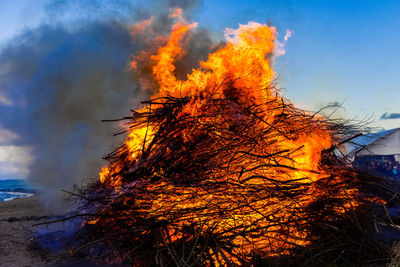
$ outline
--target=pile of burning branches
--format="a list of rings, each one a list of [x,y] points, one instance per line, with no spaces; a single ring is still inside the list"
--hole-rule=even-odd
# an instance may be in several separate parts
[[[128,134],[123,144],[106,157],[109,163],[100,173],[100,180],[82,189],[80,193],[82,204],[78,215],[83,217],[82,227],[75,236],[79,243],[74,252],[86,250],[90,256],[108,261],[128,263],[137,266],[159,265],[196,266],[247,265],[271,259],[289,258],[296,255],[316,257],[315,249],[319,247],[321,254],[333,251],[341,251],[344,247],[332,241],[355,239],[351,249],[364,246],[365,229],[357,226],[360,220],[373,221],[369,207],[383,202],[364,192],[361,185],[366,184],[343,157],[337,157],[341,144],[351,137],[353,132],[344,126],[330,122],[320,116],[298,109],[281,97],[272,82],[274,76],[269,60],[273,52],[276,33],[274,28],[253,23],[229,31],[231,37],[225,47],[210,55],[208,61],[200,63],[202,70],[194,70],[185,81],[178,81],[174,76],[174,58],[180,56],[185,33],[193,27],[181,20],[173,27],[170,39],[151,57],[155,79],[159,87],[158,94],[145,102],[143,107],[124,119],[129,125]],[[132,65],[138,68],[145,59],[138,56]]]
[[[140,129],[141,137],[128,137],[128,141],[107,157],[111,163],[109,167],[103,169],[101,181],[86,188],[83,210],[86,214],[80,242],[92,246],[91,255],[103,256],[107,259],[144,265],[173,263],[179,266],[246,264],[252,262],[256,256],[267,257],[286,255],[323,239],[322,232],[338,231],[346,216],[352,217],[357,208],[369,201],[359,193],[360,180],[343,161],[337,158],[330,147],[324,150],[323,141],[326,132],[335,133],[336,126],[296,108],[276,98],[262,105],[243,106],[234,98],[203,96],[195,114],[186,112],[199,103],[196,98],[181,98],[165,97],[146,102],[148,109],[143,112],[136,112],[129,118],[132,129]],[[299,162],[310,156],[310,145],[305,137],[312,137],[318,155],[311,155],[316,165]],[[129,146],[129,139],[141,145],[133,148]]]

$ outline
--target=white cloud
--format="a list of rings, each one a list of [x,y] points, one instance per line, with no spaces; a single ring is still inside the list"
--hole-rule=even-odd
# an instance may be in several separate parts
[[[32,157],[30,153],[30,148],[25,146],[0,146],[0,162],[28,162],[32,160]]]
[[[14,104],[10,101],[12,100],[10,100],[3,95],[0,95],[0,104],[10,106]]]
[[[29,172],[28,168],[29,164],[33,159],[31,153],[31,149],[26,146],[16,146],[11,144],[19,140],[19,136],[16,134],[4,128],[0,124],[0,179],[7,178],[5,179],[18,177],[19,178],[24,178],[28,176]],[[0,102],[1,104],[1,97]]]
[[[28,167],[33,158],[31,154],[31,148],[24,146],[0,146],[0,175],[3,176],[21,177],[19,178],[27,177],[29,173]]]
[[[0,179],[4,179],[21,178],[26,178],[29,174],[29,169],[27,164],[16,163],[4,162],[0,162]]]
[[[4,145],[9,144],[18,140],[19,140],[19,136],[16,134],[4,128],[0,125],[0,145]],[[0,101],[1,103],[1,99]]]

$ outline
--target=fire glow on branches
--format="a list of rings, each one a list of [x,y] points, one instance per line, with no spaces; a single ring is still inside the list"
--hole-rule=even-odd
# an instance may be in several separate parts
[[[106,158],[111,162],[100,171],[100,182],[88,188],[86,211],[91,214],[82,227],[88,234],[81,238],[83,243],[95,245],[91,253],[99,254],[112,261],[129,261],[137,265],[154,263],[164,265],[171,263],[182,266],[205,265],[246,264],[256,255],[265,257],[289,254],[297,248],[306,246],[320,237],[312,231],[315,224],[333,222],[359,205],[358,189],[352,185],[353,175],[338,164],[329,149],[342,138],[333,125],[320,117],[296,108],[281,97],[274,85],[274,73],[271,64],[277,33],[274,27],[253,23],[226,30],[227,44],[213,53],[183,80],[175,78],[175,61],[185,53],[184,46],[187,35],[197,25],[185,23],[179,10],[174,14],[177,20],[168,39],[153,56],[145,52],[132,60],[133,71],[140,72],[141,66],[150,64],[158,92],[129,118],[129,132],[124,143]],[[151,24],[149,20],[139,26],[141,31]]]

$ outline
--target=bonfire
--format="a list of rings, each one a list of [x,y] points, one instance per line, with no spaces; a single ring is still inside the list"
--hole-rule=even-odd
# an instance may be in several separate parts
[[[196,25],[185,22],[178,12],[177,20],[166,43],[150,56],[146,53],[133,59],[132,68],[138,72],[144,63],[151,64],[157,91],[139,110],[133,111],[131,116],[121,119],[128,124],[125,142],[106,157],[109,163],[100,171],[100,180],[82,189],[80,193],[82,204],[78,213],[83,218],[82,227],[75,236],[78,243],[71,252],[85,251],[94,258],[108,262],[127,263],[137,266],[161,265],[202,266],[250,265],[270,259],[289,258],[300,253],[307,254],[305,248],[321,248],[321,244],[331,244],[332,238],[365,214],[365,207],[385,202],[362,191],[360,177],[343,157],[338,157],[342,144],[354,134],[350,128],[330,121],[316,114],[299,109],[282,97],[275,82],[275,74],[271,66],[277,35],[275,27],[253,23],[242,25],[236,30],[228,29],[226,45],[215,51],[183,80],[175,78],[175,61],[184,54],[184,41],[188,34]],[[336,252],[344,247],[333,248]]]

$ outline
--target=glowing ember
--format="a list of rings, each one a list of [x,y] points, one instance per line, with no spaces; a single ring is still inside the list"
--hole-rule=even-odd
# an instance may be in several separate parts
[[[331,221],[357,206],[357,189],[342,186],[350,176],[328,163],[322,163],[324,151],[332,146],[336,137],[329,124],[319,117],[295,108],[281,97],[273,85],[274,74],[271,64],[277,33],[276,28],[251,22],[236,29],[226,29],[227,44],[215,52],[184,80],[179,80],[174,76],[175,61],[185,53],[184,47],[186,34],[197,25],[185,23],[179,10],[173,14],[177,19],[168,41],[152,56],[145,53],[134,59],[131,65],[134,70],[139,70],[141,64],[151,62],[154,78],[158,85],[158,91],[142,109],[134,112],[128,135],[123,146],[110,156],[111,164],[103,168],[100,174],[101,188],[93,193],[108,204],[97,207],[98,218],[88,218],[87,227],[98,229],[112,229],[119,236],[109,243],[121,247],[129,243],[136,243],[158,251],[154,258],[158,264],[169,257],[176,263],[199,261],[203,264],[242,264],[249,261],[256,254],[265,257],[292,253],[293,249],[307,245],[317,238],[312,231],[316,215],[323,213],[326,221]],[[133,261],[139,264],[142,259],[134,258],[143,252],[132,252]],[[175,252],[178,248],[185,252],[181,260]],[[141,30],[151,24],[149,20],[139,25]],[[115,255],[116,259],[125,260],[125,256]]]

